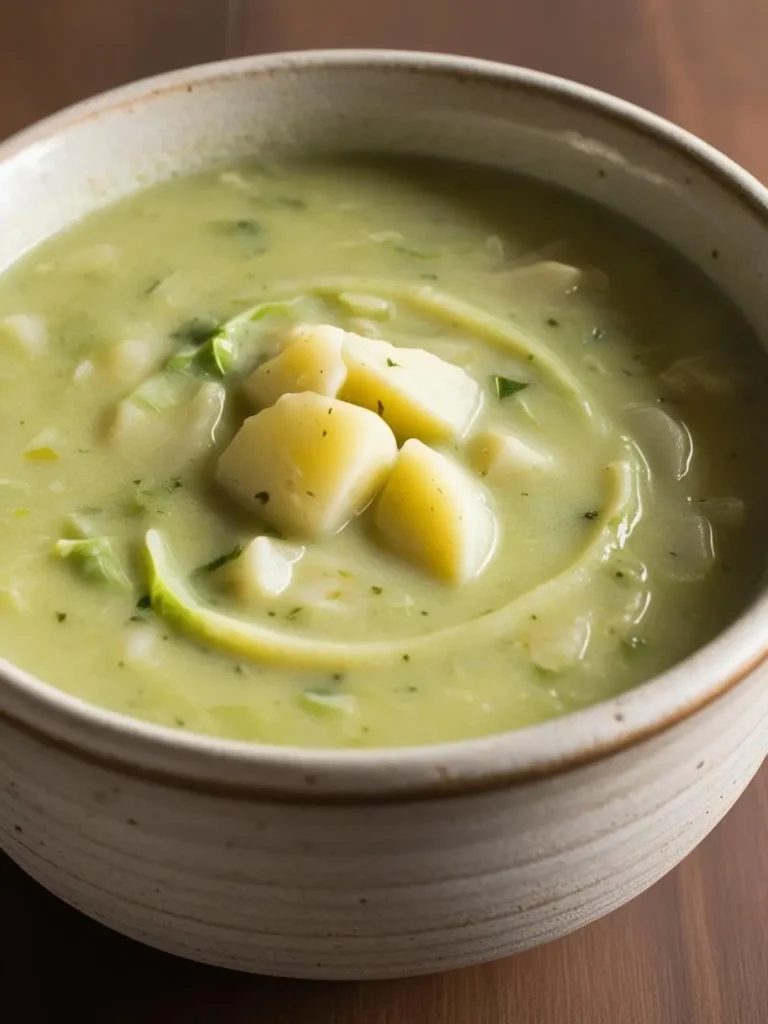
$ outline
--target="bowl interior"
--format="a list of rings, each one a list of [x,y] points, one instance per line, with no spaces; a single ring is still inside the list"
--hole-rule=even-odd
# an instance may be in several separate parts
[[[705,271],[742,311],[762,339],[768,338],[768,306],[764,300],[768,213],[766,190],[726,158],[658,118],[589,89],[529,71],[469,59],[385,52],[341,51],[250,58],[178,72],[121,89],[56,116],[0,146],[0,269],[15,260],[21,253],[100,206],[147,185],[218,161],[261,153],[283,158],[302,152],[387,151],[468,160],[528,174],[598,202],[643,225]],[[0,691],[0,712],[47,737],[96,757],[115,759],[138,770],[226,786],[255,786],[270,792],[335,796],[408,794],[538,776],[600,755],[667,725],[711,699],[762,660],[768,641],[768,621],[761,598],[737,623],[704,649],[665,675],[609,703],[519,732],[456,744],[394,751],[328,752],[253,746],[180,734],[128,720],[66,696],[3,662],[0,667],[6,683]]]

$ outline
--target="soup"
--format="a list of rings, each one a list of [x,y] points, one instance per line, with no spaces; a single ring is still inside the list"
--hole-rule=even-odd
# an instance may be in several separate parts
[[[3,394],[0,448],[0,650],[6,658],[73,695],[109,709],[173,728],[262,743],[370,747],[441,742],[514,729],[588,706],[627,690],[679,661],[729,623],[753,592],[763,567],[766,483],[756,467],[767,435],[762,363],[751,331],[701,274],[635,227],[564,192],[476,167],[349,159],[278,167],[243,164],[161,184],[100,212],[26,255],[0,278],[0,385]]]

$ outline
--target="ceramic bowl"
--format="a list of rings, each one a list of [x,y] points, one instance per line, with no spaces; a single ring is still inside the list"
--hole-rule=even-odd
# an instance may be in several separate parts
[[[763,594],[722,636],[669,672],[617,699],[555,722],[481,740],[415,749],[323,752],[239,744],[171,732],[104,712],[61,693],[7,663],[0,664],[0,843],[10,856],[45,887],[98,921],[143,942],[185,957],[249,971],[312,978],[369,978],[417,974],[502,957],[569,932],[630,900],[680,861],[732,806],[768,752],[768,598]],[[88,101],[21,134],[0,147],[0,266],[91,210],[147,183],[221,159],[254,152],[349,148],[426,153],[502,166],[562,185],[639,221],[702,267],[768,340],[768,193],[755,180],[708,146],[655,116],[582,86],[521,69],[461,58],[410,53],[345,51],[255,57],[171,73]]]

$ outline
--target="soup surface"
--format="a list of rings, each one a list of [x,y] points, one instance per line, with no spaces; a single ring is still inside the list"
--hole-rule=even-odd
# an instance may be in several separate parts
[[[631,225],[591,205],[526,180],[463,166],[341,161],[280,167],[234,166],[154,187],[91,217],[29,254],[0,278],[0,650],[4,657],[77,697],[162,725],[243,740],[310,746],[384,746],[438,742],[507,730],[573,711],[626,690],[680,660],[723,628],[743,606],[763,571],[766,476],[757,472],[767,433],[762,362],[748,327],[698,272]]]

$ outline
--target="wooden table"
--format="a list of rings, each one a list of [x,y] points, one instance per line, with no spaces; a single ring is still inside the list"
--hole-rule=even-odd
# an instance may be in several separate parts
[[[241,1024],[604,1024],[766,1024],[768,1020],[768,765],[730,815],[682,866],[624,909],[566,939],[506,961],[451,974],[407,981],[344,985],[294,982],[248,977],[186,963],[143,948],[105,930],[61,904],[0,857],[0,990],[7,1023],[58,1021],[69,1012],[82,1021]],[[341,0],[0,0],[0,137],[68,103],[122,82],[183,65],[259,51],[330,46],[386,46],[462,52],[532,66],[599,86],[669,116],[726,151],[758,175],[768,179],[768,63],[768,2],[755,0],[516,0]]]

